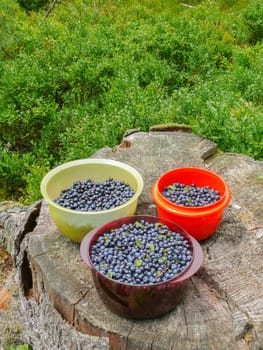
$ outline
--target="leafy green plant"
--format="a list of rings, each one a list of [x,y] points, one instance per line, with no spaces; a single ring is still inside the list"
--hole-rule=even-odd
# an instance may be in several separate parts
[[[262,131],[262,59],[263,47],[261,35],[261,5],[258,0],[240,1],[228,0],[190,1],[182,3],[178,1],[143,0],[113,1],[106,0],[90,2],[80,0],[66,3],[58,2],[48,17],[43,20],[45,8],[27,12],[14,0],[3,0],[0,4],[1,15],[0,52],[0,174],[1,181],[0,198],[4,200],[10,198],[30,203],[41,197],[39,187],[41,179],[49,169],[66,161],[90,156],[97,150],[105,146],[113,147],[120,143],[126,129],[137,128],[147,131],[151,125],[169,122],[184,123],[191,126],[196,134],[215,140],[222,151],[240,152],[259,159],[263,159],[261,135]]]
[[[250,35],[249,39],[250,43],[254,44],[262,40],[263,38],[263,5],[262,1],[258,0],[255,0],[248,4],[248,6],[243,10],[242,14],[245,25],[248,28]]]
[[[48,4],[48,0],[17,0],[20,6],[28,11],[37,11],[41,9],[47,5]]]
[[[20,345],[9,345],[7,348],[7,350],[32,350],[32,347],[28,344],[22,344]]]

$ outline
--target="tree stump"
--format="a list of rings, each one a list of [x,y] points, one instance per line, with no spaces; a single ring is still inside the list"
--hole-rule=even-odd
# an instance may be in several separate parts
[[[215,234],[201,243],[205,258],[201,270],[191,278],[183,300],[172,312],[160,318],[144,321],[139,321],[122,318],[110,312],[99,299],[89,270],[80,257],[78,244],[67,239],[56,229],[49,214],[47,204],[43,200],[35,228],[28,235],[21,266],[24,294],[29,298],[33,298],[40,303],[42,294],[47,295],[52,305],[69,324],[81,333],[107,338],[110,350],[166,350],[170,349],[183,350],[256,350],[263,349],[263,267],[263,163],[242,155],[219,152],[213,142],[193,134],[177,131],[156,131],[144,132],[136,131],[125,136],[121,144],[114,148],[103,148],[91,157],[98,158],[108,158],[124,162],[136,168],[143,176],[145,185],[138,207],[137,214],[147,214],[156,215],[156,209],[151,196],[151,187],[159,176],[168,170],[177,167],[204,167],[216,172],[227,182],[232,192],[232,199],[224,214],[222,222]]]

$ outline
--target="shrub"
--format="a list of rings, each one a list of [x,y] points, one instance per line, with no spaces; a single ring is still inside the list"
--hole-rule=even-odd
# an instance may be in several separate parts
[[[49,2],[48,0],[17,0],[20,6],[26,10],[29,11],[37,11],[45,7]]]
[[[257,33],[257,44],[251,36],[260,26],[260,16],[256,17],[257,1],[242,2],[221,0],[218,6],[216,1],[191,1],[192,7],[182,6],[181,2],[150,0],[86,2],[81,0],[64,3],[58,2],[50,15],[44,21],[42,12],[35,11],[27,12],[20,8],[15,0],[3,0],[0,5],[3,15],[0,19],[3,30],[0,35],[0,110],[0,177],[3,184],[0,195],[3,199],[14,197],[28,203],[40,199],[39,186],[42,176],[51,168],[66,161],[89,156],[106,145],[112,147],[119,143],[126,129],[137,128],[147,131],[152,124],[171,122],[190,124],[196,133],[216,141],[222,150],[242,152],[262,160],[262,143],[259,132],[262,128],[262,81],[261,76],[263,47]],[[249,22],[254,22],[254,29],[250,27]]]
[[[262,41],[263,37],[263,4],[261,0],[254,0],[243,10],[242,14],[245,25],[248,28],[249,32],[249,42],[252,44]]]

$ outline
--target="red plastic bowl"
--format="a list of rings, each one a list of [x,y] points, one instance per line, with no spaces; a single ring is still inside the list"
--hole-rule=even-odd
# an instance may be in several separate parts
[[[157,207],[158,216],[164,218],[168,219],[176,223],[182,227],[191,235],[198,240],[204,240],[213,234],[220,224],[225,207],[227,206],[231,198],[231,192],[229,188],[222,178],[215,173],[202,168],[176,168],[165,173],[153,184],[152,193],[153,199]],[[211,188],[219,191],[221,198],[215,203],[202,207],[188,207],[175,204],[168,200],[161,194],[166,186],[168,186],[176,182],[188,185],[194,184],[200,187],[208,186]]]
[[[177,304],[181,301],[188,281],[201,267],[203,260],[203,252],[200,244],[183,229],[169,220],[161,219],[155,216],[140,215],[123,218],[113,221],[93,230],[86,235],[81,243],[80,250],[81,256],[91,270],[96,288],[100,297],[104,303],[111,311],[120,316],[136,319],[148,319],[161,316],[175,308]],[[180,275],[168,281],[156,284],[142,285],[134,285],[122,283],[109,278],[97,270],[91,261],[90,254],[91,249],[97,240],[99,236],[109,231],[114,228],[118,228],[124,224],[137,222],[140,218],[152,223],[160,222],[168,226],[172,231],[180,233],[191,243],[193,250],[193,260],[189,267]]]

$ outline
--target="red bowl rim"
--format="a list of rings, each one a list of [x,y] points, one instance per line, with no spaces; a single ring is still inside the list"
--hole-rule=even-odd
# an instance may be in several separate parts
[[[180,215],[189,216],[198,216],[209,215],[219,210],[223,210],[228,204],[231,198],[231,193],[230,189],[223,179],[220,176],[213,172],[204,168],[190,167],[185,168],[177,168],[171,169],[163,174],[157,179],[152,188],[152,196],[154,201],[157,205],[162,207],[166,210],[172,213],[180,213]],[[176,204],[172,202],[167,199],[161,194],[160,187],[160,183],[164,178],[174,172],[182,173],[186,171],[197,171],[204,174],[208,174],[213,176],[217,178],[223,185],[225,189],[224,194],[221,194],[221,198],[217,201],[211,204],[205,206],[199,207],[189,207],[181,205]]]

